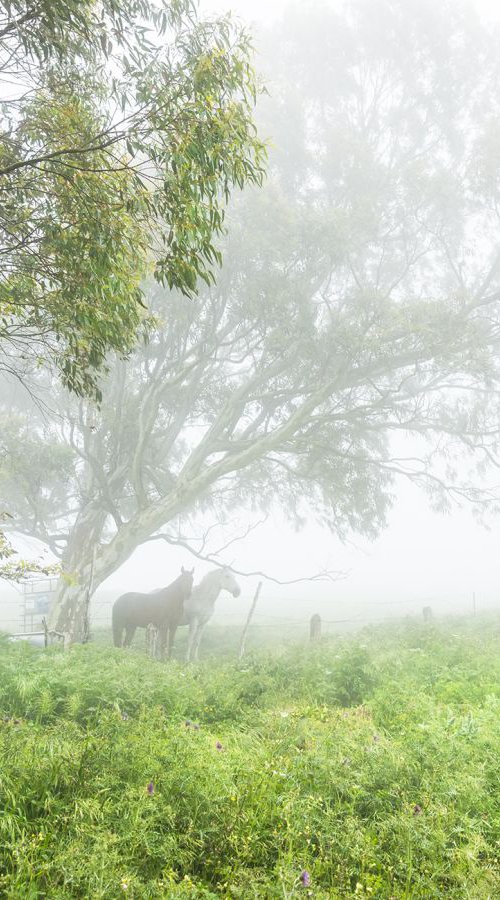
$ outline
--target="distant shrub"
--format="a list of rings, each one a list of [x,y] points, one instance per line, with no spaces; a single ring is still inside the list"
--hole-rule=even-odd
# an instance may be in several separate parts
[[[340,705],[346,707],[360,704],[368,698],[374,687],[376,680],[373,663],[368,650],[364,647],[354,645],[343,652],[335,665],[332,675],[335,697]]]

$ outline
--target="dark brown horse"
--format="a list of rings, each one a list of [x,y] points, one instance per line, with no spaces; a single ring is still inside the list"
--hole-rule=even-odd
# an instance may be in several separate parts
[[[163,659],[168,634],[168,656],[170,656],[177,627],[184,616],[184,601],[188,599],[192,591],[194,570],[188,571],[182,567],[181,575],[167,587],[148,593],[131,592],[121,595],[115,602],[112,609],[112,617],[113,637],[115,646],[130,646],[137,627],[146,628],[151,624],[158,629],[160,637],[160,655]],[[123,641],[123,629],[126,635]]]

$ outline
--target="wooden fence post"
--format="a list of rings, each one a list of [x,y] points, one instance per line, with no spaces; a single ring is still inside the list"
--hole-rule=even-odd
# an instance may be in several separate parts
[[[320,640],[321,636],[322,621],[319,614],[314,614],[310,620],[310,641],[316,641]]]
[[[87,586],[85,604],[85,610],[83,628],[82,643],[86,643],[90,641],[90,604],[93,590],[95,562],[97,550],[97,543],[94,543],[92,553],[89,576]]]
[[[255,610],[262,586],[263,582],[261,580],[258,584],[247,619],[241,636],[238,659],[242,660],[245,650],[245,644],[248,630]]]

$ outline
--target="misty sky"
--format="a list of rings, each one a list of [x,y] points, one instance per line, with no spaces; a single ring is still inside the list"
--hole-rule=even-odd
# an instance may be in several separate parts
[[[331,601],[333,610],[347,603],[372,598],[374,603],[387,602],[388,608],[402,600],[417,605],[428,600],[449,610],[455,599],[462,610],[470,604],[473,590],[477,593],[478,604],[495,604],[500,594],[498,555],[500,522],[494,520],[489,531],[475,522],[470,509],[456,510],[451,516],[433,513],[425,496],[411,485],[402,485],[389,520],[389,527],[374,544],[356,539],[356,546],[343,546],[331,535],[312,523],[297,533],[277,516],[228,552],[227,560],[243,570],[263,569],[282,579],[297,578],[323,568],[350,570],[349,578],[333,583],[300,584],[287,587],[268,584],[265,589],[268,595],[292,601],[306,596]],[[138,549],[133,558],[106,585],[118,588],[131,583],[154,587],[162,580],[163,561],[177,559],[184,562],[187,557],[185,553],[151,545]],[[279,0],[201,0],[201,11],[221,12],[230,8],[249,21],[264,21],[277,15],[286,3]],[[497,0],[475,0],[481,12],[499,18],[500,10]],[[245,596],[252,592],[257,578],[242,580]],[[206,565],[198,563],[199,573],[206,570]]]
[[[303,598],[331,607],[332,613],[360,600],[369,601],[384,607],[385,614],[398,614],[398,603],[419,606],[428,602],[435,604],[436,612],[450,610],[455,602],[457,610],[464,612],[471,603],[472,591],[476,592],[479,606],[498,604],[500,599],[500,568],[498,562],[500,521],[494,519],[489,532],[475,522],[469,507],[449,515],[436,514],[430,510],[427,498],[411,485],[402,485],[385,532],[374,543],[356,539],[356,546],[343,546],[330,534],[312,523],[297,533],[277,515],[244,541],[231,547],[224,560],[245,571],[260,569],[282,579],[298,578],[325,568],[350,571],[349,577],[334,583],[297,584],[288,587],[268,584],[264,592],[270,598],[281,598],[280,608]],[[124,589],[152,589],[171,581],[179,564],[191,563],[188,552],[173,550],[165,545],[155,543],[139,548],[128,561],[103,587],[118,592]],[[220,12],[231,8],[247,20],[263,20],[276,14],[285,4],[278,0],[201,0],[201,12]],[[499,0],[476,0],[476,5],[482,12],[500,18]],[[241,580],[244,602],[252,594],[258,579],[254,577]],[[196,574],[201,575],[210,567],[198,562]],[[230,600],[220,606],[221,611],[236,601]]]
[[[286,0],[200,0],[200,10],[219,13],[232,9],[246,20],[251,21],[267,21],[277,16],[286,5]],[[473,0],[473,4],[481,13],[496,18],[500,18],[500,5],[498,0]]]

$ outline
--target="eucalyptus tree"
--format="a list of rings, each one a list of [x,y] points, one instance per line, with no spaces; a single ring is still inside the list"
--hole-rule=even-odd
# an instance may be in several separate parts
[[[199,21],[194,0],[39,0],[27,4],[21,0],[5,0],[0,3],[0,368],[23,378],[31,365],[43,362],[57,369],[65,385],[78,394],[99,399],[98,377],[109,351],[127,354],[150,322],[140,281],[152,271],[159,281],[192,297],[200,279],[210,282],[221,255],[214,242],[223,229],[225,204],[233,187],[261,180],[263,148],[256,135],[251,115],[257,91],[248,34],[229,17]]]
[[[500,157],[498,153],[500,78],[496,36],[484,30],[465,7],[396,0],[358,1],[339,13],[326,4],[291,8],[277,30],[262,37],[261,59],[272,93],[259,108],[263,128],[274,140],[269,179],[263,191],[249,190],[233,204],[221,276],[192,304],[173,294],[168,316],[149,342],[126,361],[118,361],[104,384],[101,410],[70,400],[61,405],[62,416],[40,426],[59,472],[27,465],[22,476],[13,469],[1,485],[23,529],[49,542],[73,580],[63,581],[52,615],[54,624],[76,637],[82,633],[89,575],[95,588],[143,542],[160,533],[175,543],[177,518],[201,510],[224,511],[244,504],[256,511],[277,500],[299,522],[312,507],[321,521],[342,537],[352,531],[374,536],[384,524],[397,475],[406,476],[430,491],[433,502],[446,506],[455,498],[495,506],[495,491],[481,488],[482,468],[498,460],[500,245],[498,226]],[[151,283],[146,290],[154,311],[163,309],[162,288]],[[35,458],[40,436],[32,421],[25,438]],[[22,419],[9,432],[11,446],[18,446]],[[401,451],[401,436],[415,440],[411,452]]]

